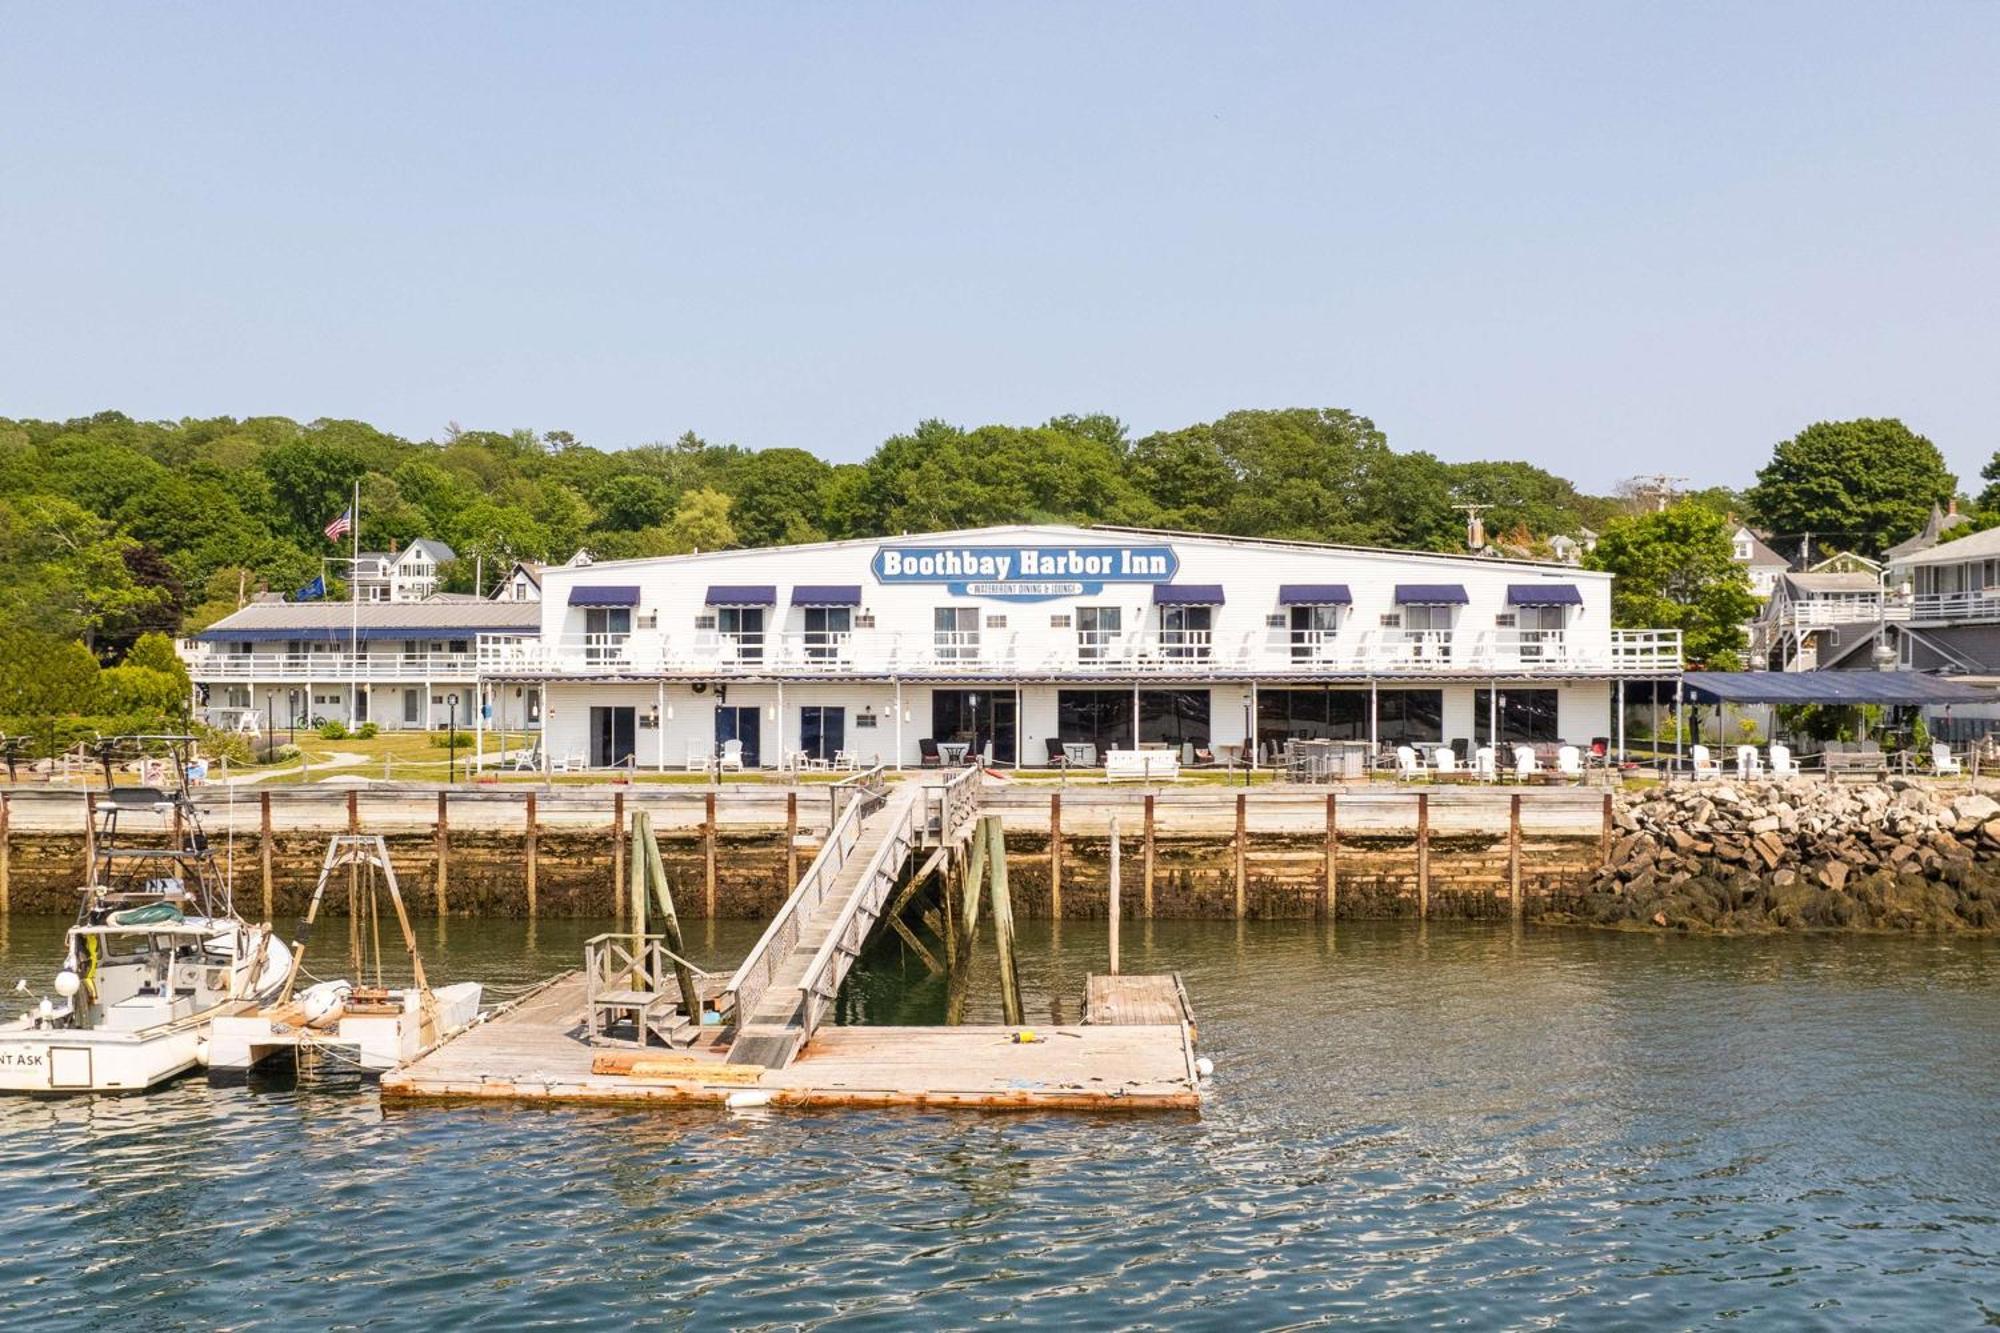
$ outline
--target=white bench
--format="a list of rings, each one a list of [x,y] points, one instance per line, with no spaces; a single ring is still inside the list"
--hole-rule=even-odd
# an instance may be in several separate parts
[[[1177,780],[1179,770],[1179,754],[1172,750],[1126,750],[1110,749],[1105,754],[1106,777],[1110,780],[1134,779],[1139,780]]]

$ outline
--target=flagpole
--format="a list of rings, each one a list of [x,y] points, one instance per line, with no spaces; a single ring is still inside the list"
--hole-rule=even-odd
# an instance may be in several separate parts
[[[359,480],[354,481],[350,511],[350,529],[352,554],[350,584],[351,618],[350,657],[350,721],[358,723],[360,706],[358,652],[358,587],[359,565]]]

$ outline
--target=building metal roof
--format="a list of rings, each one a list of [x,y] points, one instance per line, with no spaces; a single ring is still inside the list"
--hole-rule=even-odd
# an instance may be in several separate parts
[[[1896,555],[1893,547],[1890,553],[1894,564],[1900,566],[1943,564],[2000,556],[2000,528],[1990,528],[1939,544],[1909,555]]]
[[[1575,585],[1564,583],[1534,583],[1530,584],[1512,584],[1508,586],[1507,601],[1511,606],[1565,606],[1582,604],[1582,597]]]
[[[1279,590],[1278,601],[1281,606],[1349,605],[1353,600],[1349,584],[1281,584]]]
[[[856,606],[861,604],[861,585],[797,585],[793,588],[790,600],[792,605],[805,607]]]
[[[1451,584],[1396,584],[1394,601],[1400,605],[1460,605],[1468,603],[1469,598],[1463,585]]]
[[[571,589],[568,600],[569,606],[602,607],[629,607],[637,605],[640,600],[640,589],[638,585],[579,585]]]
[[[1153,588],[1153,602],[1157,605],[1181,605],[1216,606],[1225,604],[1223,585],[1171,584],[1155,584]]]
[[[490,601],[425,601],[409,602],[313,602],[307,603],[259,602],[240,609],[193,637],[202,642],[253,642],[307,640],[343,640],[356,633],[363,639],[424,638],[484,634],[527,634],[539,630],[541,608],[535,603],[498,603]]]
[[[708,606],[773,606],[777,600],[775,585],[709,585],[705,600]]]
[[[1781,576],[1782,580],[1792,591],[1809,594],[1877,594],[1882,590],[1879,576],[1865,573],[1792,573]]]
[[[1683,678],[1688,698],[1700,703],[1841,704],[1889,704],[1910,705],[1994,702],[2000,694],[1958,680],[1914,671],[1826,670],[1794,672],[1691,672]]]

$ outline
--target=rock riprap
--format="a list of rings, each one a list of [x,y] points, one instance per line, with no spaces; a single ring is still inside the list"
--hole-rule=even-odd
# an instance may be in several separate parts
[[[1937,787],[1911,778],[1891,778],[1885,782],[1855,785],[1810,781],[1681,784],[1620,795],[1614,813],[1614,836],[1606,863],[1578,900],[1551,916],[1595,924],[1695,930],[1837,929],[1927,930],[2000,930],[2000,802],[1975,791]]]

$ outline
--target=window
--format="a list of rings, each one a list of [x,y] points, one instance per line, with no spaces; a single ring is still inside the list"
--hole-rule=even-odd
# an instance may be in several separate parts
[[[763,656],[763,607],[722,607],[717,609],[717,628],[729,658],[736,661],[751,662],[761,661]]]
[[[986,615],[985,620],[985,628],[990,629],[1005,629],[1007,625],[1007,619],[1005,615]]]
[[[1451,635],[1455,606],[1413,604],[1403,607],[1403,638],[1413,658],[1445,660],[1451,656]]]
[[[586,608],[585,617],[585,659],[587,663],[597,664],[613,662],[621,658],[631,626],[631,610],[624,607]]]
[[[1207,660],[1211,653],[1213,608],[1208,606],[1187,606],[1169,605],[1161,607],[1161,653],[1163,657],[1184,660]]]
[[[1403,618],[1397,613],[1384,613],[1379,618],[1380,628],[1391,629],[1401,628]]]
[[[1077,612],[1077,640],[1079,660],[1088,661],[1104,660],[1113,654],[1122,629],[1122,613],[1120,607],[1078,607]]]
[[[711,631],[717,628],[717,617],[712,613],[698,613],[694,620],[694,628],[698,631],[707,630]]]
[[[1524,660],[1542,660],[1560,655],[1562,644],[1562,632],[1565,626],[1566,608],[1559,606],[1528,606],[1518,608],[1516,615],[1517,630],[1515,636],[1519,646],[1519,656]]]
[[[1498,701],[1499,736],[1501,744],[1524,743],[1554,743],[1560,739],[1558,727],[1558,692],[1554,690],[1522,689],[1501,689]],[[1489,723],[1493,712],[1493,692],[1481,689],[1474,692],[1474,743],[1483,745],[1490,743]]]
[[[1206,750],[1210,740],[1210,691],[1206,689],[1141,691],[1139,698],[1140,725],[1139,738],[1141,743],[1164,743],[1176,747],[1192,746]]]
[[[1070,615],[1058,613],[1050,616],[1050,627],[1054,629],[1066,629],[1071,627],[1072,619]]]
[[[1295,660],[1309,660],[1328,655],[1337,631],[1339,618],[1339,607],[1332,605],[1294,606],[1289,611],[1291,655]]]
[[[807,607],[804,611],[804,651],[807,660],[820,661],[837,660],[843,656],[851,630],[852,614],[851,607]]]
[[[1060,690],[1057,701],[1057,736],[1061,743],[1089,743],[1095,746],[1100,758],[1109,749],[1131,749],[1133,737],[1133,695],[1127,690]]]
[[[1013,690],[934,690],[932,697],[932,737],[939,741],[967,744],[970,754],[979,755],[991,746],[994,763],[1016,763],[1017,697]]]
[[[637,628],[644,630],[656,630],[658,626],[658,611],[643,611],[639,613],[637,621]]]
[[[936,657],[943,661],[976,661],[979,656],[979,611],[972,607],[940,607],[934,609],[934,644]]]
[[[799,748],[814,759],[830,761],[846,748],[845,733],[845,711],[842,707],[806,705],[800,708]]]

